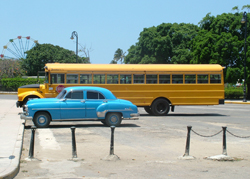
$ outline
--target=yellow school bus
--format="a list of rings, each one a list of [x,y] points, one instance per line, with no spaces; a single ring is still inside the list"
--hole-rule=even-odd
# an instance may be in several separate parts
[[[56,97],[63,88],[71,86],[97,86],[106,88],[113,92],[117,98],[125,99],[130,101],[139,107],[143,107],[150,114],[159,116],[168,114],[169,110],[174,111],[174,107],[180,105],[213,105],[224,104],[224,89],[223,66],[216,64],[74,64],[52,63],[45,64],[45,84],[28,85],[22,86],[18,89],[18,96],[17,107],[21,107],[31,98],[47,98]]]

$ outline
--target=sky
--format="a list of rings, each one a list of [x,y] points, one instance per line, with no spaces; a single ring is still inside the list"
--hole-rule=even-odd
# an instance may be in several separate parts
[[[7,56],[13,56],[2,46],[7,46],[15,52],[17,51],[9,41],[10,39],[14,40],[17,49],[21,49],[25,48],[25,44],[29,42],[29,50],[36,39],[41,44],[50,44],[59,46],[76,52],[76,37],[73,41],[70,38],[73,31],[76,31],[78,35],[79,51],[82,46],[89,50],[90,62],[93,64],[109,64],[113,59],[115,51],[119,48],[128,54],[127,50],[138,41],[140,32],[145,28],[159,25],[163,23],[191,23],[196,25],[209,13],[214,16],[224,13],[235,13],[231,9],[237,5],[242,13],[241,7],[248,4],[246,0],[159,0],[59,0],[42,0],[38,1],[32,0],[0,0],[0,54]],[[83,52],[78,52],[79,56],[84,56]],[[18,36],[23,37],[18,41]],[[25,39],[30,36],[30,40]]]

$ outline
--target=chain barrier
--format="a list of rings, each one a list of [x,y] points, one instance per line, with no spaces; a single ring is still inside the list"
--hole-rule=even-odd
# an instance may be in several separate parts
[[[231,132],[227,130],[228,133],[235,137],[240,138],[250,138],[250,136],[240,136],[236,135]]]
[[[193,132],[197,135],[203,137],[212,137],[217,135],[221,133],[223,130],[220,131],[212,135],[206,136],[207,135],[202,135],[196,132],[192,129],[191,128],[192,132]]]
[[[228,128],[224,126],[221,128],[223,129],[218,132],[212,135],[203,135],[198,133],[192,129],[192,126],[187,126],[187,136],[185,152],[183,156],[184,157],[191,157],[189,156],[190,146],[190,135],[191,131],[195,133],[197,135],[203,137],[212,137],[217,135],[221,133],[222,131],[223,133],[223,138],[222,145],[223,143],[222,147],[223,145],[222,155],[227,155],[226,138],[226,132],[227,132],[233,136],[235,137],[242,138],[250,138],[250,136],[240,136],[236,135],[226,129]]]

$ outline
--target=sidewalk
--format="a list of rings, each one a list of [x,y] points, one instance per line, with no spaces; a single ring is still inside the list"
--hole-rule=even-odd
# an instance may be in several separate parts
[[[19,169],[19,163],[22,150],[23,137],[24,127],[24,120],[21,120],[19,115],[17,115],[18,113],[22,111],[22,109],[20,108],[16,108],[15,104],[16,100],[9,100],[1,99],[0,106],[1,104],[0,113],[0,178],[14,178],[17,173],[18,173]]]

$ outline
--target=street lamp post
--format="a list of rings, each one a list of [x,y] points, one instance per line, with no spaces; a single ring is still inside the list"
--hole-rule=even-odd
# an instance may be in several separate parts
[[[246,97],[246,84],[245,86],[246,82],[246,49],[247,51],[246,46],[247,31],[247,14],[245,11],[243,14],[243,19],[242,17],[241,23],[245,23],[245,39],[244,50],[245,54],[244,67],[244,97],[243,102],[247,102]]]
[[[75,31],[73,31],[71,36],[70,39],[72,40],[75,38],[73,36],[77,37],[76,38],[76,64],[78,61],[78,33]]]

